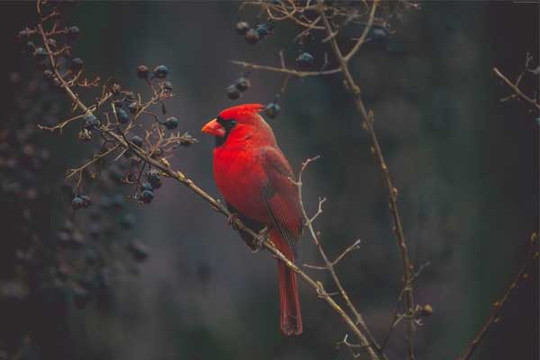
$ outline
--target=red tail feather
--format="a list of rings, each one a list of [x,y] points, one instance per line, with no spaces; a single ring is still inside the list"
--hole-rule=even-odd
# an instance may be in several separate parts
[[[280,303],[280,321],[281,329],[285,335],[300,335],[303,329],[300,305],[297,284],[296,274],[287,267],[283,262],[278,260],[278,276]],[[285,256],[291,260],[294,260],[294,256],[291,248],[283,238],[274,232],[271,237],[272,240],[276,246]]]

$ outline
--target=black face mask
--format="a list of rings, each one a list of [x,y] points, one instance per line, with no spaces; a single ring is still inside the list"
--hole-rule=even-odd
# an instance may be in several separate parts
[[[219,124],[223,127],[225,131],[225,135],[223,137],[215,136],[215,147],[218,147],[224,144],[228,137],[231,130],[236,126],[237,122],[235,119],[225,120],[223,119],[218,116],[216,119]]]

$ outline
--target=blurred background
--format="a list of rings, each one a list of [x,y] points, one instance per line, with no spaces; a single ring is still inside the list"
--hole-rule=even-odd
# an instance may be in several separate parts
[[[300,287],[305,333],[299,338],[285,338],[279,331],[276,265],[268,254],[252,254],[228,224],[202,200],[172,181],[165,181],[151,205],[125,204],[123,212],[95,214],[86,219],[70,210],[62,179],[66,169],[78,166],[93,148],[76,142],[76,129],[67,130],[63,136],[35,131],[35,124],[69,114],[69,104],[60,94],[33,80],[41,75],[15,35],[37,19],[33,2],[0,2],[2,53],[0,71],[0,129],[22,129],[25,133],[1,148],[0,224],[0,359],[300,359],[351,359],[349,351],[335,348],[347,330],[335,314],[302,283]],[[526,53],[532,53],[538,65],[538,3],[429,1],[421,3],[423,9],[404,13],[391,37],[364,46],[352,66],[376,119],[375,125],[399,192],[400,207],[411,255],[416,268],[429,262],[416,283],[416,303],[432,305],[434,312],[416,334],[418,359],[454,359],[460,354],[488,315],[491,305],[520,266],[529,234],[538,228],[538,114],[530,113],[525,103],[499,100],[510,93],[492,74],[495,65],[512,79],[524,70]],[[66,10],[65,19],[82,30],[73,54],[84,59],[88,75],[113,78],[134,91],[149,92],[136,75],[137,65],[168,65],[176,96],[168,107],[180,120],[180,128],[201,140],[198,144],[178,150],[172,166],[183,170],[214,196],[219,196],[212,177],[212,139],[199,134],[202,125],[226,107],[245,102],[269,103],[282,85],[281,75],[251,72],[252,87],[237,101],[228,100],[224,89],[245,71],[229,61],[234,59],[278,66],[281,48],[291,65],[301,49],[290,42],[297,29],[279,24],[272,35],[252,47],[236,34],[235,25],[239,18],[255,24],[257,13],[241,10],[236,2],[84,2]],[[383,339],[390,324],[400,287],[401,266],[384,187],[365,132],[338,75],[324,78],[292,79],[280,100],[282,115],[269,121],[285,154],[296,169],[303,160],[316,154],[322,157],[306,172],[305,195],[308,209],[314,212],[319,195],[329,198],[317,226],[332,257],[360,237],[363,245],[338,266],[340,276],[377,339]],[[114,238],[123,239],[136,261],[112,281],[93,288],[106,289],[86,298],[83,288],[65,291],[57,280],[44,282],[43,276],[56,260],[54,251],[68,219],[82,228],[81,243],[94,235],[89,228],[100,217],[130,223]],[[538,359],[538,270],[536,266],[515,292],[476,355],[476,359]],[[7,149],[20,149],[28,157],[26,143],[39,150],[39,165],[27,176],[26,163],[11,158]],[[398,326],[386,349],[391,360],[401,358],[406,344],[404,326]],[[299,263],[318,263],[313,244],[305,235],[299,246]],[[305,47],[321,63],[326,49],[315,44]],[[522,86],[530,93],[538,89],[538,77],[528,77]],[[27,253],[41,243],[39,261]],[[12,173],[26,180],[9,180]],[[143,241],[133,250],[132,239]],[[37,201],[29,192],[38,191]]]

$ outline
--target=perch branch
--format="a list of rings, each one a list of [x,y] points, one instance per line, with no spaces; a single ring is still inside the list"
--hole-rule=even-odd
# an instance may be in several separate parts
[[[130,150],[139,158],[154,167],[162,171],[162,173],[186,186],[187,188],[206,201],[218,212],[229,218],[231,214],[222,203],[215,199],[197,185],[181,171],[177,171],[172,169],[165,159],[157,160],[153,158],[144,150],[126,139],[125,137],[106,127],[99,126],[99,131],[108,136],[112,139],[125,150]],[[355,322],[332,297],[332,294],[327,293],[322,283],[312,278],[282,254],[274,245],[271,241],[266,240],[262,242],[263,248],[272,253],[275,257],[283,262],[314,290],[318,296],[322,299],[338,314],[353,333],[360,339],[364,339],[364,335],[357,326]],[[60,87],[73,102],[75,110],[79,109],[86,115],[94,115],[91,107],[86,106],[80,98],[73,90],[68,83],[61,75],[58,69],[55,58],[48,45],[48,36],[45,30],[42,22],[38,27],[38,32],[40,33],[50,61],[52,70],[60,82]],[[259,238],[260,234],[256,233],[244,224],[236,217],[234,223],[235,228],[243,231],[249,234],[255,239]],[[379,357],[368,344],[370,357],[373,360],[379,359]],[[41,18],[40,1],[38,0],[37,6],[39,14]]]

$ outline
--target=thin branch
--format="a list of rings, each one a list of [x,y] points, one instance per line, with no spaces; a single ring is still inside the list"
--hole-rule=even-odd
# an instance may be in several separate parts
[[[295,76],[300,78],[309,77],[330,75],[335,74],[341,72],[341,69],[336,69],[317,71],[301,71],[288,68],[280,67],[276,67],[261,65],[256,64],[242,61],[232,60],[232,63],[243,67],[248,69],[269,71],[271,72],[282,73]]]
[[[356,350],[365,349],[368,347],[365,345],[356,344],[349,342],[348,338],[349,334],[345,334],[344,339],[339,342],[335,346],[339,349],[341,345],[345,345],[350,351],[352,356],[355,358],[359,358],[361,355],[361,353],[354,351]]]
[[[373,23],[379,0],[374,0],[371,9],[367,25],[366,25],[362,34],[348,54],[343,57],[347,63],[358,51],[363,44],[364,44],[368,34],[371,29]],[[334,36],[328,39],[330,40],[334,40]],[[328,36],[330,37],[333,33],[331,31]]]
[[[537,99],[534,99],[528,96],[524,93],[522,91],[518,86],[516,81],[516,84],[512,82],[505,76],[495,67],[494,66],[493,70],[496,76],[498,77],[505,82],[508,87],[518,96],[532,105],[539,111],[540,111],[540,104]]]
[[[537,233],[532,233],[530,237],[526,254],[517,273],[498,299],[493,304],[489,315],[478,332],[476,334],[471,342],[467,346],[463,354],[457,360],[469,360],[485,337],[488,331],[499,319],[499,315],[511,294],[514,289],[519,285],[520,281],[526,277],[526,271],[531,261],[538,258],[538,253],[536,241],[537,241],[538,237]]]
[[[353,98],[357,111],[361,115],[365,129],[368,131],[372,144],[372,150],[379,164],[387,190],[389,194],[391,215],[392,215],[394,226],[394,233],[396,237],[401,254],[403,270],[403,286],[407,308],[407,314],[410,318],[408,326],[408,359],[411,360],[415,359],[414,352],[414,324],[412,320],[414,315],[414,301],[412,280],[414,276],[414,269],[409,256],[401,219],[397,203],[397,196],[398,192],[392,180],[373,125],[373,113],[367,111],[362,98],[360,89],[351,74],[347,60],[344,57],[342,51],[337,42],[336,37],[330,38],[330,44],[334,54],[340,65],[346,86]],[[333,33],[331,25],[325,14],[324,10],[321,6],[320,11],[327,34],[329,35]]]
[[[347,254],[353,251],[361,249],[360,248],[361,241],[362,240],[358,239],[341,253],[332,263],[333,265],[337,265]]]
[[[368,347],[367,350],[372,358],[377,356],[377,354],[384,359],[387,359],[386,355],[384,354],[369,330],[363,318],[350,299],[339,278],[335,270],[333,262],[329,260],[327,255],[319,239],[319,235],[315,230],[313,226],[313,219],[321,213],[322,213],[322,204],[324,203],[324,199],[319,200],[319,208],[315,216],[310,218],[307,214],[303,201],[302,188],[303,190],[303,174],[309,164],[319,158],[318,155],[303,162],[299,173],[298,180],[295,184],[297,185],[300,205],[302,213],[304,218],[305,224],[314,243],[318,249],[326,268],[330,274],[338,290],[350,311],[355,315],[356,323],[360,325],[364,333],[360,332],[360,331],[356,334],[362,345]]]
[[[50,127],[38,124],[37,127],[41,130],[45,130],[53,132],[56,130],[60,130],[61,131],[64,127],[70,123],[83,117],[84,117],[84,113],[65,120],[54,126]]]

